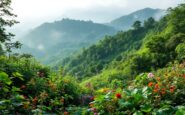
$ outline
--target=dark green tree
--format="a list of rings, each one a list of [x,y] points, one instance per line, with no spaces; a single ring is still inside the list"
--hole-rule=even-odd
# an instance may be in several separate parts
[[[144,21],[144,27],[150,29],[154,27],[156,23],[155,19],[153,17],[149,17],[151,18],[148,18],[148,20]]]
[[[177,7],[172,9],[173,8],[169,8],[168,10],[170,14],[169,16],[168,14],[169,24],[171,24],[173,28],[173,32],[178,33],[184,33],[185,29],[185,19],[184,21],[185,17],[185,4],[181,4]]]
[[[11,41],[14,36],[13,34],[6,31],[6,27],[10,27],[17,23],[19,23],[15,20],[13,19],[18,16],[14,15],[16,14],[11,13],[11,9],[12,10],[10,6],[11,4],[11,0],[1,0],[0,3],[0,52],[4,52],[3,51],[2,45],[3,46],[7,49],[4,49],[4,51],[10,52],[11,50],[11,48],[20,48],[21,44],[18,42],[14,42],[16,43],[11,42]]]
[[[137,30],[138,29],[141,27],[141,21],[135,21],[133,25],[132,26],[133,28]]]

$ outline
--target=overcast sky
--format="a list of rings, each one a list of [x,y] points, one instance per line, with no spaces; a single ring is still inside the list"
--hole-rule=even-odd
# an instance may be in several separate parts
[[[69,18],[85,20],[91,20],[95,22],[103,23],[111,21],[111,20],[121,16],[132,12],[146,7],[155,8],[166,9],[169,7],[173,7],[178,5],[178,4],[183,2],[185,0],[12,0],[12,6],[14,13],[18,15],[18,16],[17,20],[21,23],[15,27],[23,27],[24,25],[24,30],[32,28],[41,24],[42,23],[47,22],[51,22],[56,20],[60,20],[63,18]]]

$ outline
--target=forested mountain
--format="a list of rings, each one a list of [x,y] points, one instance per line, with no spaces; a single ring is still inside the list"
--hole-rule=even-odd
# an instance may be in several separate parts
[[[54,22],[52,23],[45,23],[34,29],[25,36],[23,37],[22,42],[26,45],[22,47],[22,51],[30,53],[39,58],[42,59],[42,62],[49,62],[53,59],[55,60],[64,58],[65,57],[84,47],[88,46],[94,43],[100,39],[105,35],[111,35],[115,33],[117,31],[113,28],[105,25],[94,23],[91,21],[85,21],[66,19],[62,19],[64,20]]]
[[[54,65],[60,61],[64,58],[69,56],[75,52],[83,48],[83,47],[87,47],[100,40],[106,35],[111,35],[115,34],[118,30],[127,30],[132,27],[131,26],[132,23],[137,20],[141,20],[141,22],[150,17],[159,18],[164,14],[163,10],[158,9],[144,8],[146,9],[139,10],[135,12],[125,16],[123,16],[110,22],[109,24],[100,24],[94,23],[91,21],[84,21],[68,19],[65,19],[51,23],[45,23],[36,28],[31,31],[25,36],[22,39],[22,43],[24,44],[22,48],[22,52],[25,52],[30,53],[37,57],[39,59],[46,64],[50,64]]]
[[[89,77],[106,71],[110,74],[112,70],[120,71],[118,73],[122,70],[121,75],[123,77],[130,77],[136,75],[141,72],[144,72],[154,70],[158,68],[164,67],[167,63],[177,58],[181,55],[179,51],[182,48],[185,41],[184,24],[183,20],[184,12],[180,10],[178,14],[176,10],[175,11],[171,10],[171,13],[167,15],[159,21],[157,22],[152,18],[150,18],[144,22],[143,27],[140,21],[136,21],[133,25],[133,29],[129,30],[125,32],[119,31],[116,35],[112,36],[107,36],[97,44],[93,45],[85,50],[81,53],[76,56],[64,59],[63,63],[66,73],[79,77]]]
[[[0,0],[0,9],[0,115],[23,115],[27,114],[34,115],[61,115],[136,115],[185,115],[185,55],[185,4],[181,4],[174,8],[170,8],[165,16],[158,21],[151,17],[144,21],[144,24],[140,21],[136,21],[132,24],[132,28],[127,31],[120,31],[115,35],[107,35],[97,43],[86,48],[76,54],[64,59],[64,61],[55,66],[55,70],[38,62],[32,55],[15,53],[13,49],[18,49],[21,45],[18,41],[13,43],[13,35],[7,31],[6,27],[10,27],[18,22],[13,18],[17,17],[11,11],[11,0]],[[51,29],[65,28],[69,32],[75,33],[76,38],[83,36],[78,35],[81,31],[86,32],[92,30],[92,24],[99,36],[103,29],[107,29],[107,26],[81,21],[80,25],[86,24],[86,29],[81,29],[79,25],[68,19],[54,23],[47,23],[39,27],[40,31],[36,31],[37,35],[46,39],[42,40],[35,38],[36,42],[26,41],[35,47],[40,46],[36,49],[56,51],[48,48],[55,45],[51,39],[47,35],[52,32]],[[63,39],[61,40],[69,40],[62,45],[69,45],[70,39]],[[65,26],[66,22],[63,25],[63,21],[71,22]],[[70,28],[78,25],[75,30]],[[56,37],[61,35],[55,32]],[[58,26],[59,22],[64,26]],[[80,39],[85,41],[85,37]],[[48,47],[44,45],[40,43],[45,43]],[[75,39],[77,43],[81,42]],[[58,39],[54,40],[59,43]],[[112,30],[111,28],[105,31]],[[97,37],[94,34],[92,36]]]
[[[139,10],[127,15],[125,15],[112,21],[106,25],[109,25],[116,28],[120,30],[126,30],[130,29],[133,23],[138,20],[142,22],[147,19],[151,17],[152,17],[156,20],[158,20],[163,16],[165,15],[165,10],[157,9],[148,8],[144,8],[144,9]]]
[[[97,44],[93,45],[86,49],[84,49],[82,53],[76,56],[69,58],[64,59],[63,64],[61,65],[65,65],[65,68],[68,73],[72,73],[72,74],[80,77],[87,76],[92,76],[100,72],[104,68],[112,61],[115,59],[118,60],[122,60],[122,58],[121,54],[123,53],[127,56],[129,52],[137,50],[141,47],[142,41],[142,40],[146,35],[149,30],[144,28],[141,28],[137,30],[130,30],[126,32],[121,32],[123,31],[118,32],[115,36],[107,36]]]

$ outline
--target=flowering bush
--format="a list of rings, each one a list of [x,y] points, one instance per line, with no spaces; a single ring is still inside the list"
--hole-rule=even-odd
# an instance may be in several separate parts
[[[123,89],[123,90],[118,88],[116,91],[109,89],[109,92],[105,94],[100,94],[95,96],[95,100],[90,103],[90,111],[96,114],[126,114],[136,114],[134,115],[140,114],[138,115],[147,114],[176,114],[180,115],[185,113],[185,106],[183,106],[185,103],[184,99],[185,95],[185,64],[176,64],[164,69],[162,69],[154,73],[142,74],[136,77],[136,78],[131,85],[124,88]]]
[[[60,113],[62,111],[67,115],[68,113],[67,107],[71,104],[78,104],[80,95],[82,93],[81,90],[80,86],[76,83],[74,79],[69,77],[65,78],[61,77],[56,77],[56,80],[54,76],[46,78],[44,77],[35,76],[26,83],[22,85],[19,87],[15,87],[14,84],[14,79],[17,78],[23,80],[24,80],[22,75],[20,73],[16,73],[13,77],[9,77],[9,75],[4,72],[0,72],[0,114],[21,114],[19,113],[27,114],[27,112],[33,113],[36,114],[47,113],[45,114]]]

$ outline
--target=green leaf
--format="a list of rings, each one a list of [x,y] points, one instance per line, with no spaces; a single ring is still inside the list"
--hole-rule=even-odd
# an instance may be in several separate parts
[[[0,100],[0,105],[9,104],[10,102],[10,100],[2,100],[1,102]]]
[[[21,91],[20,88],[18,88],[14,86],[13,86],[11,90],[13,92],[17,92]]]
[[[151,112],[152,108],[150,105],[142,105],[141,107],[141,111],[148,113]]]
[[[0,110],[6,109],[6,106],[0,106]]]
[[[185,109],[178,109],[180,110],[176,111],[175,115],[185,115]]]
[[[178,106],[177,109],[178,109],[175,114],[176,115],[185,115],[185,106]]]
[[[118,101],[118,104],[123,108],[132,108],[133,106],[133,104],[131,102],[125,101],[121,99],[121,100]]]
[[[17,94],[16,96],[15,94],[15,99],[17,100],[21,100],[19,101],[24,100],[24,97],[21,95]]]
[[[133,95],[134,99],[133,101],[136,103],[139,103],[143,98],[142,94],[138,94],[140,93]]]
[[[19,107],[23,105],[23,103],[21,102],[13,102],[12,105],[16,107]]]
[[[112,93],[113,92],[108,92],[105,96],[104,98],[106,99],[110,98],[110,97]]]
[[[171,107],[167,107],[169,108],[161,108],[157,111],[157,115],[172,115],[174,113],[174,109]]]
[[[136,111],[133,115],[142,115],[144,114],[140,111]]]
[[[133,95],[138,93],[139,91],[136,87],[132,92],[131,94]]]
[[[11,74],[13,75],[13,76],[18,78],[23,81],[24,79],[23,80],[23,75],[18,72],[15,72]]]
[[[12,82],[10,78],[7,76],[9,75],[4,72],[0,72],[0,81],[8,85],[10,85]]]
[[[143,94],[144,93],[148,91],[148,87],[145,86],[142,90]]]
[[[5,93],[9,92],[9,89],[6,87],[4,87],[3,90]]]

